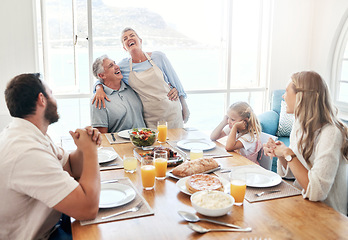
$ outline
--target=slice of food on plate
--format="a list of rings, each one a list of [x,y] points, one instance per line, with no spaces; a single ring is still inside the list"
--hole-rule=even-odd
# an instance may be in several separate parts
[[[149,156],[155,157],[154,156],[154,152],[158,150],[163,150],[167,152],[167,160],[168,158],[167,165],[168,167],[172,167],[177,166],[182,163],[184,162],[184,160],[178,153],[167,147],[159,146],[160,147],[156,147],[152,150],[147,152],[141,153],[138,154],[142,157]]]
[[[184,177],[205,172],[216,168],[219,167],[218,163],[212,158],[200,158],[202,159],[197,159],[189,161],[187,161],[176,167],[172,170],[172,174],[179,177]]]
[[[211,190],[224,191],[224,188],[222,183],[218,177],[206,174],[197,174],[190,176],[186,181],[186,187],[189,192],[192,193],[205,190]]]

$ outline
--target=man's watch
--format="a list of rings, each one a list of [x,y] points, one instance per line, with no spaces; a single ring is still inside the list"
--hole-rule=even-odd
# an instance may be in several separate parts
[[[296,155],[294,154],[292,155],[287,155],[285,156],[285,160],[288,162],[292,161],[295,156],[296,158]]]

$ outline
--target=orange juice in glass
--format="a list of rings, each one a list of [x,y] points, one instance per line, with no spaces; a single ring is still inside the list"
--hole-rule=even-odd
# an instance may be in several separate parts
[[[190,150],[190,160],[194,160],[196,159],[203,158],[203,150],[201,149],[194,149],[194,148]]]
[[[132,173],[134,173],[136,171],[137,165],[137,159],[133,156],[135,155],[124,155],[123,160],[124,168],[125,172]]]
[[[167,138],[167,122],[165,121],[158,121],[157,127],[158,133],[157,139],[159,143],[165,143]]]
[[[142,158],[141,167],[141,175],[143,188],[146,190],[151,190],[154,188],[155,180],[155,168],[154,164],[153,157],[149,156],[145,156],[147,157]]]
[[[167,155],[168,155],[167,151],[163,150],[158,150],[154,152],[154,162],[156,175],[156,179],[160,180],[164,180],[166,178],[167,164]]]
[[[238,205],[238,206],[242,205],[244,200],[246,188],[246,173],[244,172],[231,172],[230,175],[230,192],[232,196],[233,196],[235,200],[235,204],[233,205]]]

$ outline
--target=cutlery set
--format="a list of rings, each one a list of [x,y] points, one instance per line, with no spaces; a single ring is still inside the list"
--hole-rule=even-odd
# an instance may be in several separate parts
[[[189,222],[189,223],[188,227],[194,231],[198,232],[199,233],[206,233],[212,231],[224,231],[243,232],[248,232],[252,231],[252,228],[248,227],[247,228],[243,228],[239,226],[236,225],[223,222],[204,218],[200,218],[196,215],[195,214],[183,211],[178,211],[178,214],[185,220]],[[225,226],[230,227],[229,229],[208,229],[201,226],[197,224],[191,223],[193,222],[197,222],[199,221],[204,221],[213,223]]]
[[[130,212],[135,212],[139,210],[140,210],[141,206],[142,208],[143,203],[142,201],[140,202],[134,207],[127,210],[126,210],[110,215],[100,218],[103,220],[117,216],[123,214]]]

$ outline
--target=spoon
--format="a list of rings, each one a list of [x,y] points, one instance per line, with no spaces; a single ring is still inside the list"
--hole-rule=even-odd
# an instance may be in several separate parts
[[[271,190],[269,191],[265,191],[258,193],[254,194],[258,197],[261,197],[262,195],[267,194],[273,193],[280,192],[280,190]]]
[[[243,228],[237,229],[208,229],[201,226],[197,224],[189,223],[188,227],[195,231],[199,233],[206,233],[212,231],[223,231],[240,232],[250,232],[252,229],[250,227],[242,229]]]
[[[178,214],[185,220],[189,222],[193,222],[204,221],[213,223],[225,226],[234,228],[241,229],[241,227],[239,226],[227,223],[214,220],[202,218],[200,218],[196,215],[195,214],[183,211],[178,211]]]

